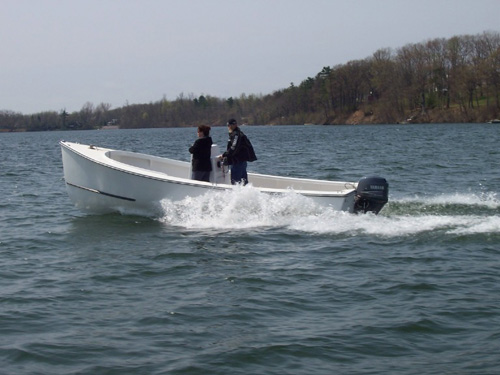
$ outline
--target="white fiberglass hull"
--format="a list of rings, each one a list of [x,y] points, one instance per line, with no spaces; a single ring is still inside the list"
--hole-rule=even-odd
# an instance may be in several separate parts
[[[84,211],[96,213],[124,212],[150,216],[160,213],[162,200],[179,201],[189,197],[200,196],[210,191],[232,189],[228,174],[219,168],[214,160],[212,182],[203,182],[190,179],[190,163],[136,153],[120,151],[62,141],[61,144],[64,175],[69,195],[76,207]],[[356,189],[357,183],[300,179],[249,173],[249,183],[263,193],[282,194],[292,190],[311,199],[316,203],[337,210],[354,212]]]

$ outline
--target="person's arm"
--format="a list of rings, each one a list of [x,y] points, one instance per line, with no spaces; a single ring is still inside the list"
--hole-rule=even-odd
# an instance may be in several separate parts
[[[196,153],[198,151],[199,147],[199,139],[195,140],[194,144],[189,148],[189,152],[192,154]]]
[[[241,133],[239,132],[237,132],[230,143],[230,148],[229,146],[227,153],[226,151],[227,156],[231,157],[233,155],[237,154],[241,144]]]

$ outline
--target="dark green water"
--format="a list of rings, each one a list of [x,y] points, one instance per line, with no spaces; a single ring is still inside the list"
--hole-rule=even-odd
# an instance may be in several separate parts
[[[379,215],[353,215],[316,208],[299,196],[263,197],[251,188],[176,203],[164,202],[164,214],[156,219],[127,215],[86,216],[73,208],[65,191],[58,141],[62,139],[189,160],[187,149],[195,139],[196,129],[176,129],[0,134],[0,358],[2,374],[415,374],[497,374],[500,370],[500,126],[491,124],[452,124],[448,125],[244,127],[260,158],[249,169],[262,173],[354,181],[366,175],[383,175],[390,182],[390,202]],[[226,128],[215,128],[212,133],[215,142],[224,145]]]

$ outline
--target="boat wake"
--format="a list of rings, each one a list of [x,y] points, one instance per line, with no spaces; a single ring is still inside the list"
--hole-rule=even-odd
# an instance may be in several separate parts
[[[391,200],[379,215],[369,214],[358,215],[329,209],[316,205],[309,199],[292,191],[282,195],[267,195],[248,187],[236,187],[231,191],[211,192],[199,197],[187,198],[180,202],[162,201],[163,213],[159,220],[166,225],[196,230],[213,229],[219,230],[280,229],[316,234],[353,236],[364,235],[383,237],[411,236],[437,232],[441,234],[464,235],[479,233],[500,234],[500,217],[499,213],[500,203],[496,194],[477,195],[473,194],[459,194],[425,197],[415,197]]]
[[[444,195],[425,197],[417,196],[409,198],[400,199],[399,203],[418,204],[423,207],[442,206],[452,206],[475,207],[481,207],[489,209],[496,209],[500,208],[500,201],[498,198],[496,193],[490,192],[478,194],[471,193],[469,194],[461,194],[459,193]]]

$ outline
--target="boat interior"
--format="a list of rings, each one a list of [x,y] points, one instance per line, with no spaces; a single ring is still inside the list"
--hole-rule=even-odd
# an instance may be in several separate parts
[[[276,189],[291,189],[299,191],[338,192],[345,193],[356,188],[356,184],[352,182],[345,182],[307,179],[284,177],[272,175],[265,175],[253,173],[249,173],[249,182],[254,186],[259,188]],[[174,177],[187,179],[191,179],[191,163],[143,154],[113,150],[106,152],[106,156],[115,161],[136,167],[165,174]],[[220,166],[214,154],[212,160],[213,171],[211,178],[212,183],[221,184],[230,184],[228,166]]]

